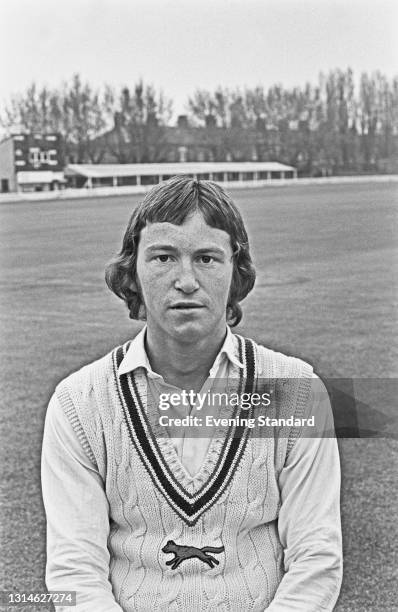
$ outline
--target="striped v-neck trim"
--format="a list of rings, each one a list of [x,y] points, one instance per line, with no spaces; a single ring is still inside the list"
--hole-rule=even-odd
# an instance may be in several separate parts
[[[118,368],[128,349],[129,342],[113,351],[113,367],[119,396],[130,439],[149,475],[152,481],[179,517],[191,526],[195,524],[201,515],[216,502],[230,483],[243,456],[249,434],[248,428],[239,425],[235,427],[228,428],[216,463],[208,477],[201,487],[193,492],[188,491],[176,477],[161,450],[148,419],[145,408],[146,399],[139,392],[134,372],[118,375]],[[239,392],[252,393],[256,378],[254,343],[237,335],[239,343],[239,358],[245,366],[240,374]],[[239,417],[242,410],[238,405],[234,410],[233,417]],[[244,411],[246,416],[250,416],[251,409]]]

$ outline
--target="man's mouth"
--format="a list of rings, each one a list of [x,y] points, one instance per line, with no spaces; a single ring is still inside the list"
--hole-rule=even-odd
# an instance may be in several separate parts
[[[190,310],[203,308],[205,307],[201,304],[196,302],[178,302],[174,304],[169,308],[176,310]]]

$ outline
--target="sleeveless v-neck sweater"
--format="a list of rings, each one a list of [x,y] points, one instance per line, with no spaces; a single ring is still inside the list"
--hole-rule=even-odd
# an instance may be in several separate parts
[[[273,437],[250,437],[250,430],[234,431],[232,427],[216,431],[199,472],[193,478],[181,463],[170,439],[163,434],[161,438],[150,415],[156,407],[147,404],[145,371],[119,375],[117,369],[127,350],[129,342],[110,354],[72,374],[57,387],[56,394],[86,453],[101,475],[109,504],[110,532],[108,543],[111,558],[109,578],[115,598],[125,612],[168,611],[243,610],[262,611],[271,603],[283,575],[283,550],[278,537],[277,523],[280,499],[277,477],[298,434],[297,430],[285,428]],[[268,381],[271,395],[269,417],[303,416],[311,388],[312,367],[300,360],[277,353],[235,335],[244,369],[233,366],[231,377],[239,392],[250,392],[259,381]],[[241,414],[238,406],[232,416]],[[169,557],[173,548],[175,557]]]

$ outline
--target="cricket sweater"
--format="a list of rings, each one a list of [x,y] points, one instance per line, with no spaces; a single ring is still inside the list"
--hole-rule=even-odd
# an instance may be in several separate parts
[[[277,435],[252,437],[247,429],[219,428],[210,443],[206,457],[198,473],[191,476],[180,462],[170,439],[158,433],[153,415],[157,407],[149,405],[145,373],[140,371],[118,375],[118,368],[129,347],[124,345],[105,357],[73,374],[59,385],[56,392],[57,398],[103,487],[108,507],[107,556],[102,554],[103,566],[94,568],[95,582],[89,556],[81,549],[79,567],[74,571],[83,575],[78,593],[78,611],[97,612],[98,606],[90,607],[90,589],[104,589],[104,599],[111,597],[103,610],[145,611],[241,611],[331,610],[337,597],[341,576],[338,529],[333,533],[332,522],[322,534],[315,513],[312,518],[315,530],[303,544],[299,533],[282,533],[278,521],[289,522],[283,515],[294,492],[293,484],[284,499],[281,483],[290,476],[285,474],[287,458],[293,456],[299,429],[288,428]],[[313,368],[301,361],[272,351],[235,336],[243,370],[233,366],[231,375],[237,390],[251,392],[256,379],[278,381],[269,388],[275,399],[270,406],[270,415],[281,417],[293,414],[297,417],[307,414]],[[49,561],[48,588],[73,588],[73,567],[57,569],[56,554]],[[313,584],[308,584],[309,598],[305,607],[297,607],[294,574],[300,575],[303,586],[312,578]],[[89,550],[98,524],[92,507],[93,519],[79,545],[84,549],[85,539]],[[306,553],[308,557],[305,573],[299,568]],[[336,498],[329,500],[336,516]]]

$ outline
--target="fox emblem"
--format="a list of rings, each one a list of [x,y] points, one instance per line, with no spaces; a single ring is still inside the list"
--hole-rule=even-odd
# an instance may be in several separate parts
[[[171,569],[175,569],[184,561],[191,558],[197,558],[208,565],[212,568],[220,562],[208,553],[218,554],[224,551],[224,546],[216,547],[206,546],[200,549],[193,546],[187,546],[176,544],[173,540],[169,540],[162,549],[162,552],[167,553],[172,553],[175,555],[173,559],[166,561],[166,565],[170,565]]]

